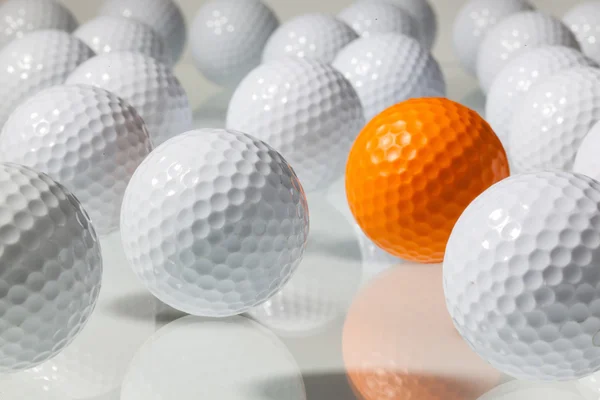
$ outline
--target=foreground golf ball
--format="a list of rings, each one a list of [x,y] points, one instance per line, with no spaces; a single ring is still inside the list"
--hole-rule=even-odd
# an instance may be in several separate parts
[[[520,12],[533,9],[530,3],[526,0],[471,0],[462,7],[458,15],[454,21],[453,36],[454,48],[459,60],[467,72],[473,75],[477,74],[476,73],[477,56],[480,44],[483,39],[489,30],[502,20],[510,15]]]
[[[100,10],[100,15],[118,17],[123,17],[135,19],[148,25],[162,37],[174,63],[180,59],[184,51],[187,38],[186,22],[183,13],[175,1],[171,0],[105,0]]]
[[[246,74],[260,64],[263,50],[268,39],[279,25],[279,21],[273,11],[259,0],[210,0],[203,5],[196,15],[191,30],[191,47],[196,66],[210,80],[221,85],[234,87]]]
[[[78,24],[76,20],[69,10],[58,2],[54,0],[6,0],[0,6],[0,49],[11,41],[23,37],[26,33],[38,30],[58,30],[71,32],[77,28]]]
[[[153,144],[158,145],[170,138],[190,129],[192,121],[192,114],[187,94],[170,68],[166,65],[152,58],[139,53],[125,52],[117,52],[99,55],[82,64],[67,79],[66,84],[86,84],[96,86],[112,92],[134,107],[145,122]]]
[[[410,99],[389,108],[370,121],[359,135],[350,151],[346,171],[346,192],[350,208],[358,224],[366,235],[377,245],[388,252],[406,260],[431,263],[442,261],[447,241],[455,222],[469,203],[491,185],[508,176],[509,170],[505,152],[499,140],[490,127],[476,112],[450,100],[441,98]]]
[[[150,140],[143,121],[134,109],[116,96],[102,89],[81,85],[65,85],[53,87],[38,93],[19,106],[11,115],[0,134],[0,159],[28,166],[46,174],[65,185],[82,202],[99,234],[106,234],[118,228],[121,203],[126,186],[136,168],[151,150]]]
[[[72,342],[85,325],[94,308],[100,289],[102,270],[100,247],[93,227],[79,201],[62,186],[45,175],[15,164],[1,163],[0,168],[0,231],[0,315],[0,372],[8,372],[30,368],[51,358]]]
[[[477,76],[482,90],[487,93],[495,78],[508,62],[520,54],[544,45],[556,45],[570,47],[579,50],[579,45],[574,35],[567,26],[553,17],[536,11],[527,11],[514,14],[502,20],[487,33],[482,42],[477,57]]]
[[[253,71],[243,80],[234,93],[227,113],[226,124],[228,128],[248,133],[268,143],[283,154],[294,168],[306,190],[310,191],[326,187],[342,174],[348,152],[356,136],[364,124],[363,110],[358,96],[350,82],[331,66],[319,62],[294,58],[263,64]]]
[[[583,139],[600,118],[600,69],[593,67],[575,67],[558,73],[534,86],[525,96],[513,116],[508,139],[508,148],[511,164],[517,172],[525,172],[548,169],[571,170],[577,152]]]
[[[366,38],[361,38],[351,43],[340,52],[332,64],[337,69],[350,81],[358,94],[364,109],[365,119],[368,121],[388,107],[410,98],[427,97],[444,97],[446,93],[446,86],[444,77],[438,63],[431,55],[428,50],[415,39],[404,35],[392,34],[381,34]]]
[[[322,14],[307,14],[292,19],[283,24],[271,35],[264,49],[262,60],[266,62],[291,57],[305,58],[328,63],[332,62],[335,57],[342,48],[352,41],[358,38],[358,34],[350,27],[338,19]]]
[[[586,175],[600,181],[600,158],[597,154],[597,150],[600,143],[600,122],[596,122],[590,130],[585,136],[580,145],[576,155],[572,171]]]
[[[220,317],[242,313],[267,300],[289,280],[303,256],[308,234],[308,209],[303,189],[293,170],[281,155],[263,142],[245,134],[225,130],[203,129],[185,133],[164,143],[146,158],[134,174],[126,191],[121,213],[121,232],[125,253],[135,273],[153,294],[163,302],[177,309],[194,315]]]
[[[597,64],[577,50],[562,46],[543,46],[520,55],[510,61],[495,79],[488,93],[485,113],[486,119],[506,146],[508,142],[509,129],[512,118],[520,106],[520,102],[529,90],[538,82],[542,82],[558,72],[577,66],[597,66]]]
[[[438,29],[437,24],[437,18],[434,10],[428,0],[384,0],[390,3],[400,6],[403,10],[407,11],[415,20],[420,31],[420,37],[426,47],[431,49],[435,43]]]
[[[582,50],[586,55],[600,63],[600,1],[588,1],[578,5],[573,8],[564,16],[563,21],[573,32],[578,40]]]
[[[0,126],[4,125],[9,116],[16,107],[30,96],[48,87],[64,83],[68,76],[77,66],[93,56],[92,50],[81,41],[70,34],[62,31],[52,30],[42,30],[26,34],[23,38],[14,40],[0,50],[0,97],[2,101],[0,105]]]
[[[87,44],[97,54],[123,51],[138,52],[154,58],[168,65],[172,65],[171,53],[167,48],[161,36],[154,31],[150,26],[132,19],[121,17],[116,17],[100,16],[80,26],[73,34]]]
[[[600,283],[600,183],[583,175],[557,171],[515,175],[493,186],[470,204],[457,222],[449,240],[443,266],[444,287],[448,309],[459,332],[476,352],[501,371],[516,378],[534,380],[568,380],[588,375],[600,369],[600,349],[597,345],[600,328],[600,295],[596,289]]]

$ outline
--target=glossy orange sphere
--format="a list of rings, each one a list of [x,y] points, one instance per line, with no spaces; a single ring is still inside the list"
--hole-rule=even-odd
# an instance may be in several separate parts
[[[490,125],[473,110],[445,98],[418,98],[400,103],[385,110],[368,123],[358,136],[350,152],[346,170],[346,192],[350,208],[358,224],[366,235],[377,245],[388,252],[403,259],[425,263],[442,262],[447,241],[455,223],[468,204],[491,185],[509,176],[509,166],[505,150]]]

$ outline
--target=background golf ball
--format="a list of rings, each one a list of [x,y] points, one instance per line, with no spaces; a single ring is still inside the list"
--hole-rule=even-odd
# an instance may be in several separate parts
[[[4,47],[8,43],[13,40],[23,37],[26,33],[37,30],[47,30],[51,29],[71,32],[77,28],[78,24],[76,20],[69,10],[55,0],[8,0],[0,3],[0,48]]]
[[[187,95],[180,83],[168,66],[152,58],[139,53],[125,52],[115,52],[96,56],[79,66],[67,79],[66,84],[86,84],[96,86],[112,92],[134,107],[146,124],[151,139],[154,145],[158,145],[170,138],[190,129],[192,121],[192,114]]]
[[[596,122],[582,140],[576,155],[572,171],[586,175],[600,181],[600,159],[597,155],[597,150],[600,143],[600,122]]]
[[[563,17],[563,21],[572,31],[578,40],[582,50],[586,55],[600,63],[600,1],[588,1],[577,5],[573,8]]]
[[[346,8],[338,14],[338,18],[349,26],[362,37],[368,37],[375,34],[382,33],[398,33],[413,37],[420,40],[420,32],[417,23],[409,13],[401,8],[383,0],[359,0]]]
[[[92,50],[81,41],[70,34],[62,31],[52,30],[41,30],[26,34],[23,38],[14,40],[0,50],[0,97],[2,101],[0,105],[0,126],[4,125],[9,116],[19,104],[35,93],[51,86],[64,83],[68,76],[77,66],[93,56]]]
[[[94,229],[80,203],[75,197],[46,175],[15,164],[0,163],[0,214],[1,218],[0,253],[0,315],[0,372],[8,372],[30,368],[51,358],[72,342],[84,326],[93,310],[100,289],[102,270],[102,263],[99,244]]]
[[[583,138],[600,118],[600,69],[592,67],[576,67],[560,72],[537,84],[525,95],[513,117],[508,138],[508,148],[511,164],[517,172],[524,172],[547,169],[555,169],[570,170]]]
[[[227,128],[246,132],[266,142],[282,153],[291,164],[298,175],[305,189],[309,191],[325,187],[342,174],[349,149],[356,136],[364,124],[363,110],[358,96],[349,81],[331,66],[319,62],[303,59],[289,58],[264,64],[254,70],[243,80],[234,93],[228,108],[226,123]]]
[[[508,62],[520,54],[543,45],[558,45],[580,49],[579,45],[574,35],[568,27],[554,17],[535,11],[526,11],[511,15],[501,21],[488,32],[481,43],[477,58],[477,76],[482,90],[487,93],[495,78]]]
[[[466,71],[473,75],[476,75],[477,56],[480,44],[488,31],[499,22],[510,15],[520,12],[533,9],[530,3],[526,0],[470,0],[460,10],[458,15],[454,21],[453,34],[454,49],[459,60]]]
[[[224,130],[205,129],[188,132],[166,142],[147,157],[134,174],[126,191],[121,214],[121,234],[126,255],[135,273],[155,296],[172,307],[194,315],[222,317],[242,313],[268,299],[287,282],[300,262],[306,245],[308,230],[308,209],[302,186],[289,164],[274,150],[263,142],[245,134]]]
[[[75,194],[88,212],[99,234],[105,234],[118,228],[121,202],[128,182],[138,165],[151,151],[150,139],[143,121],[133,107],[111,93],[95,87],[80,85],[65,85],[53,87],[38,93],[23,103],[11,114],[0,135],[0,160],[22,164],[49,175]]]
[[[203,4],[196,15],[191,30],[190,38],[192,51],[196,66],[210,80],[218,84],[228,86],[234,86],[249,72],[260,64],[263,50],[268,39],[279,25],[279,21],[273,11],[259,0],[211,0]]]
[[[338,19],[322,14],[309,14],[296,17],[284,23],[271,35],[264,49],[262,60],[266,62],[286,58],[291,56],[310,59],[327,63],[331,63],[339,51],[350,42],[358,38],[358,34],[350,27]]]
[[[171,53],[167,48],[161,36],[155,32],[152,28],[138,21],[132,19],[121,17],[116,17],[100,16],[81,25],[73,34],[84,42],[97,54],[122,51],[138,52],[154,58],[168,65],[172,65]]]
[[[420,36],[424,44],[427,48],[431,49],[435,43],[438,30],[437,18],[434,10],[428,0],[384,0],[398,6],[399,6],[410,14],[415,20],[420,31]]]
[[[444,97],[446,93],[446,84],[441,70],[437,62],[426,49],[414,38],[397,34],[379,34],[372,37],[358,39],[342,49],[332,64],[337,69],[350,81],[358,94],[364,109],[365,119],[369,120],[388,107],[410,98],[427,97]]]
[[[508,137],[512,118],[520,106],[520,102],[528,91],[538,82],[542,82],[558,72],[577,66],[598,66],[595,62],[577,50],[562,46],[543,46],[520,55],[511,60],[497,76],[488,93],[485,114],[488,122],[506,146],[508,142]]]
[[[469,205],[454,227],[448,244],[443,267],[446,302],[457,329],[474,350],[499,370],[516,378],[534,380],[568,380],[588,375],[600,369],[600,348],[596,345],[600,328],[600,296],[596,289],[600,282],[600,183],[583,175],[556,171],[516,175],[494,185]]]
[[[356,139],[349,154],[346,172],[346,193],[351,211],[362,230],[375,244],[390,253],[406,260],[422,262],[440,262],[443,258],[446,243],[456,220],[469,203],[492,184],[508,176],[509,170],[505,152],[499,140],[490,127],[476,112],[450,100],[439,98],[410,99],[388,108],[368,123]]]

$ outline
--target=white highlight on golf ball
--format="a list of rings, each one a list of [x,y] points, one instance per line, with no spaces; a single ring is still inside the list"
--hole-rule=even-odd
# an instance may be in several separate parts
[[[600,2],[596,1],[589,1],[578,4],[563,16],[563,21],[573,32],[578,40],[582,50],[586,55],[600,63]]]
[[[420,36],[424,44],[428,49],[432,49],[437,38],[438,28],[437,18],[434,9],[428,0],[384,0],[398,6],[399,6],[410,14],[416,21],[421,33]]]

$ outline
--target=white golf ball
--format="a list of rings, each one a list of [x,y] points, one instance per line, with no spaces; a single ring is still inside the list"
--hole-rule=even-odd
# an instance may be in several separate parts
[[[592,67],[575,67],[555,74],[534,86],[524,97],[515,111],[510,127],[508,142],[508,151],[511,164],[515,172],[526,172],[545,169],[554,169],[571,170],[576,154],[583,139],[600,117],[600,69]]]
[[[190,129],[192,122],[192,113],[186,92],[172,71],[170,67],[152,58],[139,53],[125,52],[116,52],[98,55],[79,66],[67,79],[66,84],[85,84],[99,87],[112,92],[134,107],[145,122],[153,144],[158,145],[172,137]]]
[[[167,47],[171,54],[171,59],[175,63],[180,59],[184,51],[187,39],[186,19],[176,1],[170,0],[105,0],[98,14],[106,16],[121,17],[131,18],[145,23],[158,33],[163,39]]]
[[[511,60],[497,76],[488,93],[485,112],[486,118],[503,143],[507,146],[510,124],[513,116],[517,111],[524,96],[536,83],[541,82],[561,71],[578,66],[598,66],[595,62],[577,50],[562,46],[543,46],[520,55]]]
[[[428,0],[384,0],[398,6],[399,6],[410,14],[415,20],[420,31],[420,36],[424,44],[428,49],[432,49],[436,40],[438,28],[437,17],[432,6]]]
[[[598,157],[597,150],[600,143],[600,122],[596,122],[585,136],[580,145],[576,155],[573,167],[573,171],[579,173],[584,174],[600,181],[600,157]]]
[[[233,94],[227,113],[226,124],[227,128],[246,132],[266,142],[282,153],[295,169],[305,189],[310,191],[326,187],[342,174],[351,145],[364,125],[363,109],[359,97],[349,81],[338,71],[326,64],[306,59],[289,58],[264,64],[251,72],[241,83]]]
[[[110,92],[95,87],[82,85],[63,85],[50,88],[36,94],[23,103],[11,114],[0,135],[0,160],[25,165],[44,173],[61,183],[81,201],[99,234],[106,234],[118,228],[121,203],[125,189],[134,171],[151,150],[150,139],[143,121],[134,108]]]
[[[560,171],[546,171],[512,176],[491,187],[470,204],[455,225],[448,242],[443,266],[444,288],[448,309],[459,332],[475,351],[499,370],[516,378],[534,380],[570,380],[588,375],[600,369],[600,294],[597,290],[600,281],[600,183],[583,175]]]
[[[369,37],[375,34],[384,33],[393,33],[404,34],[415,38],[421,41],[420,32],[418,25],[414,18],[406,11],[401,8],[383,0],[359,0],[346,8],[338,14],[338,18],[344,22],[357,32],[361,37]]]
[[[217,84],[235,87],[247,73],[260,64],[263,50],[270,36],[280,24],[274,12],[259,0],[211,0],[203,4],[196,15],[191,28],[190,39],[192,52],[195,63],[199,70],[209,79]]]
[[[0,274],[0,373],[28,369],[53,357],[71,343],[85,325],[94,308],[100,290],[102,271],[102,261],[98,239],[86,213],[77,199],[60,185],[46,175],[16,164],[2,163],[0,169]]]
[[[499,22],[510,15],[520,12],[533,9],[532,5],[526,0],[469,0],[460,10],[454,21],[453,32],[453,40],[455,53],[465,70],[472,75],[476,75],[477,56],[480,44],[488,31]]]
[[[59,30],[69,32],[73,31],[77,28],[78,23],[70,11],[58,2],[54,0],[8,0],[1,3],[0,8],[0,49],[11,41],[23,37],[26,33],[38,30]]]
[[[600,62],[600,1],[588,1],[577,5],[573,8],[563,17],[563,21],[573,32],[577,38],[583,52],[588,56],[598,62]]]
[[[567,26],[554,17],[535,11],[524,11],[507,17],[489,30],[480,45],[477,57],[477,76],[482,90],[487,93],[495,78],[508,62],[523,53],[544,45],[558,45],[580,49],[577,39]]]
[[[342,48],[352,41],[358,38],[358,34],[349,26],[336,18],[321,14],[306,14],[292,19],[281,25],[271,36],[267,42],[262,57],[262,61],[266,62],[283,59],[291,56],[294,57],[310,59],[327,63],[331,62]]]
[[[364,109],[365,120],[368,121],[387,108],[395,104],[410,98],[427,97],[446,97],[446,86],[443,74],[437,62],[425,47],[412,37],[392,33],[375,35],[371,37],[358,39],[342,49],[331,65],[339,71],[351,82],[359,97]]]
[[[138,52],[154,58],[168,65],[172,65],[171,53],[167,48],[162,37],[146,24],[129,18],[119,17],[99,16],[80,26],[73,34],[88,45],[93,50],[98,54],[123,51]]]
[[[126,191],[121,214],[121,232],[125,253],[134,272],[157,298],[174,308],[195,315],[221,317],[242,313],[268,299],[288,281],[302,258],[306,245],[309,223],[308,209],[303,189],[293,170],[280,154],[261,141],[242,133],[213,129],[202,129],[185,133],[166,142],[149,155],[135,172]]]

